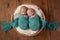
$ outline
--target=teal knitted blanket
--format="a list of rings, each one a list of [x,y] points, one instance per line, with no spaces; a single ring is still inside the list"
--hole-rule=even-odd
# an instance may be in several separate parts
[[[2,31],[5,32],[11,29],[19,26],[20,28],[24,30],[28,28],[28,26],[30,26],[31,29],[35,31],[42,28],[43,26],[45,29],[49,29],[49,30],[56,30],[58,28],[58,23],[55,22],[47,22],[46,20],[40,19],[40,21],[36,21],[36,20],[34,21],[32,20],[32,22],[29,24],[29,22],[28,22],[28,17],[26,18],[23,17],[23,15],[20,15],[19,17],[7,23],[7,22],[5,22],[4,21],[2,22]],[[38,16],[36,18],[37,18],[37,20],[39,20],[38,18]],[[32,24],[34,24],[34,28]],[[37,25],[35,25],[36,23]],[[36,28],[35,26],[37,26]],[[29,19],[31,21],[31,20]],[[41,22],[39,23],[39,22]],[[39,27],[39,26],[41,26]],[[20,18],[21,17],[21,18]],[[29,25],[28,24],[29,24]]]

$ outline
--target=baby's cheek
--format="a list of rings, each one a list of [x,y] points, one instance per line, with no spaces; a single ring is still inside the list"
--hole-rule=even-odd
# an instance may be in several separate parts
[[[31,16],[33,14],[30,13],[27,15]]]

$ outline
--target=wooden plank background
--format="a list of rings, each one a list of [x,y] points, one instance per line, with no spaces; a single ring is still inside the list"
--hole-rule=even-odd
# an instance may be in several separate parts
[[[60,17],[59,19],[60,15],[60,4],[59,6],[60,1],[58,0],[0,0],[0,40],[60,40],[60,25],[59,26],[57,30],[56,31],[52,31],[46,30],[46,29],[42,31],[42,32],[35,36],[31,37],[23,36],[19,34],[13,29],[10,30],[6,32],[2,32],[1,28],[2,30],[1,22],[4,21],[9,22],[11,20],[11,16],[14,12],[18,5],[20,5],[24,3],[30,3],[35,4],[40,7],[43,11],[46,17],[46,20],[49,21],[55,21],[59,23],[60,24]]]
[[[50,38],[52,40],[60,40],[60,7],[59,3],[60,5],[60,0],[51,0],[49,1],[48,1],[49,13],[50,17],[50,21],[54,21],[58,22],[59,26],[58,24],[58,29],[55,31],[51,31]]]

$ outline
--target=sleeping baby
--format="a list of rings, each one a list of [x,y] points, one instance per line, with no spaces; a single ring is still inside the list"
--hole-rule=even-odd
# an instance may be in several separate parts
[[[22,6],[20,10],[20,13],[18,15],[19,20],[18,21],[18,25],[21,29],[26,30],[28,27],[28,21],[27,10],[28,8],[24,6]]]
[[[40,17],[36,14],[34,9],[30,8],[28,8],[27,13],[29,17],[29,28],[34,31],[39,30],[40,26]]]
[[[24,6],[22,6],[19,13],[18,12],[18,16],[14,21],[14,22],[9,23],[14,25],[11,25],[15,27],[18,26],[22,29],[25,30],[28,28],[28,21],[27,10],[28,8]]]

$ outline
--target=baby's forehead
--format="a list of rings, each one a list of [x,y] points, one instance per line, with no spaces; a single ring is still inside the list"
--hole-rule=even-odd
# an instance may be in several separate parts
[[[35,10],[31,8],[28,8],[28,11],[32,11],[35,12]]]
[[[21,9],[28,9],[26,6],[22,6]]]

